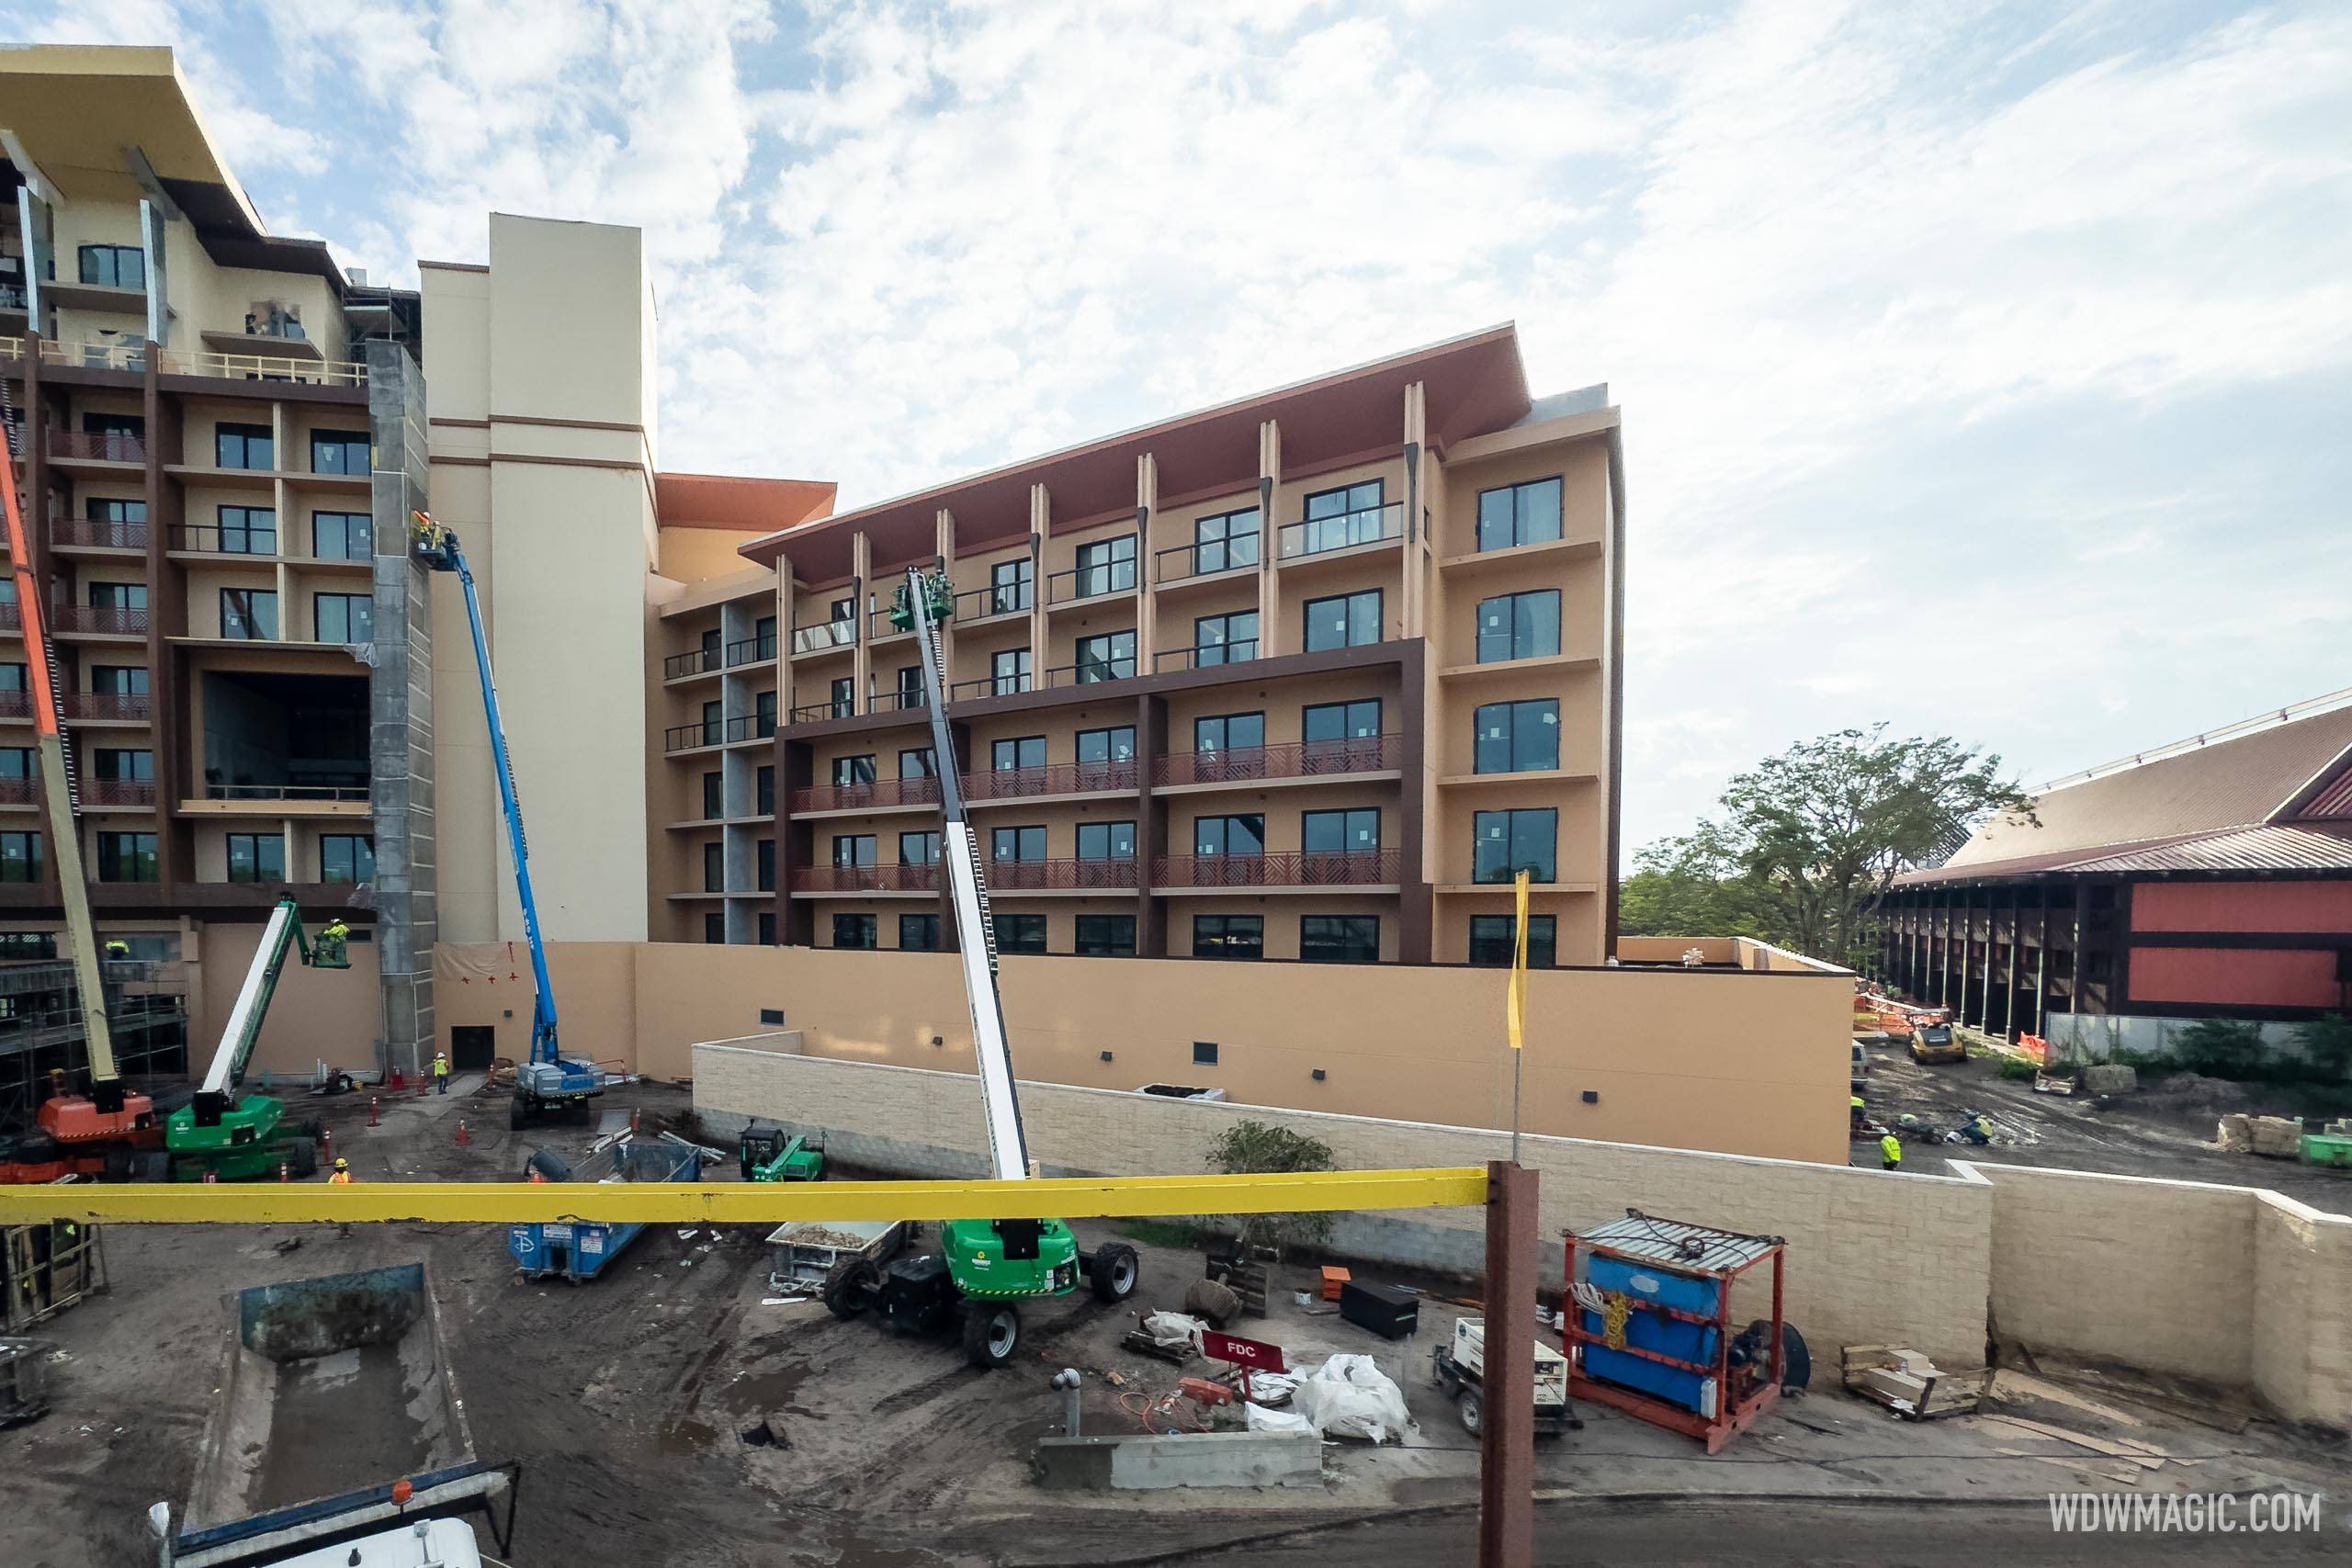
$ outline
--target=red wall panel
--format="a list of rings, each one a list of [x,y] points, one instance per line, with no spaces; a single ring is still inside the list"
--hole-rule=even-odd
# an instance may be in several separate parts
[[[2134,947],[2130,953],[2129,993],[2134,1004],[2181,1003],[2221,1005],[2332,1008],[2341,1004],[2341,987],[2335,980],[2335,954],[2333,951]]]
[[[2132,927],[2140,931],[2293,932],[2352,932],[2352,881],[2312,881],[2180,883],[2145,883],[2135,886],[2131,894]]]

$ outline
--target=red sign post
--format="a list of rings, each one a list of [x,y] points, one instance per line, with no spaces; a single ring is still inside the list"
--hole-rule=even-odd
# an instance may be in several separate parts
[[[1242,1393],[1245,1399],[1251,1398],[1249,1378],[1251,1371],[1282,1372],[1287,1371],[1282,1348],[1277,1346],[1229,1335],[1212,1329],[1204,1329],[1202,1339],[1204,1354],[1213,1359],[1226,1361],[1238,1366],[1242,1372]]]

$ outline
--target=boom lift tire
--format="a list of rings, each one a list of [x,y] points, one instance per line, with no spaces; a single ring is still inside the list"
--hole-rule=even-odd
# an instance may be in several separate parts
[[[1089,1282],[1097,1302],[1113,1303],[1123,1301],[1132,1294],[1139,1275],[1138,1258],[1134,1249],[1123,1244],[1107,1244],[1093,1253],[1088,1263]]]
[[[304,1179],[315,1174],[317,1168],[317,1144],[309,1137],[297,1137],[287,1142],[283,1146],[282,1156],[288,1165],[289,1173],[295,1179]]]
[[[845,1321],[858,1317],[876,1298],[880,1285],[880,1270],[871,1259],[849,1258],[837,1262],[829,1272],[822,1287],[821,1298],[828,1311],[836,1318]]]
[[[1013,1358],[1022,1337],[1019,1311],[1009,1303],[974,1302],[966,1304],[962,1337],[967,1361],[972,1366],[982,1370],[1003,1366]]]

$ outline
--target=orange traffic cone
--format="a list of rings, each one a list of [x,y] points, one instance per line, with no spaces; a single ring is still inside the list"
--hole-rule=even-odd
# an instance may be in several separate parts
[[[461,1118],[458,1123],[455,1137],[456,1143],[459,1145],[468,1145],[470,1141],[466,1122]]]

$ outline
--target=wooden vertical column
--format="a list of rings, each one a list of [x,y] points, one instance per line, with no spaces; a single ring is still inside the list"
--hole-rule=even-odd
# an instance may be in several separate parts
[[[1280,539],[1279,508],[1282,502],[1280,429],[1277,421],[1268,420],[1261,422],[1259,498],[1261,515],[1261,557],[1259,575],[1259,657],[1275,657],[1290,650],[1282,643],[1276,563]]]
[[[775,885],[771,900],[778,945],[794,942],[793,905],[790,893],[794,872],[808,863],[805,851],[796,853],[791,826],[791,768],[794,694],[791,650],[796,590],[789,558],[779,556],[776,565],[775,612],[779,631],[775,671],[779,722],[771,745],[769,762],[774,771],[775,795],[769,829],[775,842]],[[756,770],[754,766],[752,809],[756,810]],[[804,840],[810,837],[804,824],[800,834]],[[797,750],[806,757],[808,749],[803,745]]]
[[[870,536],[862,527],[853,536],[853,574],[852,595],[854,645],[852,683],[854,714],[871,712],[871,656],[868,633],[868,601],[872,594],[872,558]]]
[[[1048,660],[1047,602],[1049,595],[1046,543],[1050,531],[1051,502],[1046,485],[1033,482],[1030,491],[1030,545],[1033,566],[1033,587],[1030,628],[1031,689],[1043,689]]]
[[[1427,530],[1420,525],[1425,501],[1426,404],[1424,384],[1416,381],[1407,386],[1404,392],[1403,449],[1405,478],[1400,615],[1401,636],[1408,639],[1425,636],[1428,615]]]
[[[1136,716],[1137,914],[1136,955],[1143,958],[1167,955],[1167,902],[1153,883],[1155,862],[1167,854],[1168,801],[1152,794],[1155,768],[1168,750],[1166,698],[1155,694],[1138,697]]]
[[[1148,452],[1138,455],[1136,462],[1136,550],[1137,600],[1136,674],[1142,676],[1157,673],[1157,603],[1151,525],[1158,502],[1157,459]]]
[[[1536,1328],[1538,1179],[1535,1172],[1510,1161],[1489,1161],[1486,1221],[1485,1358],[1477,1562],[1480,1568],[1531,1568],[1532,1561],[1533,1349]]]
[[[935,513],[934,547],[938,570],[944,575],[952,592],[956,587],[954,524],[951,512],[942,507]],[[955,681],[956,632],[955,617],[952,612],[945,620],[937,623],[941,654],[941,679],[943,696]]]

